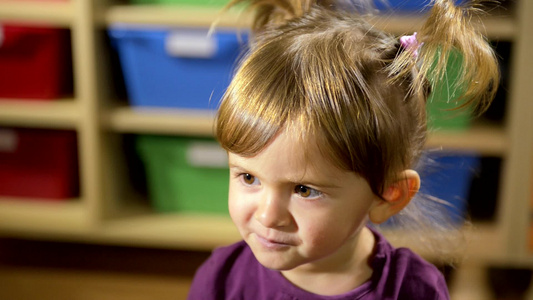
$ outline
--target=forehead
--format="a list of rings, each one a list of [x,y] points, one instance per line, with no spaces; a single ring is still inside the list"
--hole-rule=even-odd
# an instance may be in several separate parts
[[[256,175],[269,173],[283,175],[287,180],[298,181],[305,179],[335,180],[350,172],[340,169],[330,162],[330,159],[322,154],[318,147],[317,140],[314,136],[302,136],[301,132],[292,130],[283,130],[259,153],[251,157],[245,157],[230,153],[229,157],[230,167],[239,167]]]

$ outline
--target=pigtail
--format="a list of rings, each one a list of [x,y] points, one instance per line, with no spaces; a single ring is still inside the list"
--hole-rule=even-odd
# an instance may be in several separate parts
[[[499,83],[499,70],[494,52],[487,41],[475,28],[474,19],[481,10],[478,6],[478,1],[473,1],[467,6],[455,6],[452,0],[432,0],[433,6],[427,20],[418,34],[417,39],[420,44],[419,55],[413,55],[413,51],[402,51],[395,59],[389,67],[393,80],[400,80],[414,69],[418,70],[412,82],[411,91],[416,94],[423,93],[427,88],[428,82],[433,90],[440,84],[452,84],[448,88],[454,91],[459,91],[456,99],[447,99],[457,101],[457,108],[473,107],[479,115],[487,109],[495,94]],[[447,69],[451,64],[459,68],[458,78],[450,81],[447,77]]]

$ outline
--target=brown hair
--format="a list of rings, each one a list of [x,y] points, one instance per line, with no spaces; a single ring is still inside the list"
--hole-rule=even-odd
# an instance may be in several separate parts
[[[394,180],[400,171],[412,167],[421,153],[426,139],[426,123],[425,104],[431,83],[444,76],[448,53],[454,48],[462,53],[461,82],[466,92],[461,105],[479,104],[481,111],[490,103],[499,79],[495,57],[488,43],[474,31],[469,21],[474,10],[456,7],[451,0],[435,0],[429,18],[417,37],[424,44],[418,59],[402,48],[397,38],[376,29],[355,12],[339,10],[334,1],[288,0],[233,0],[229,6],[247,1],[254,10],[253,37],[249,52],[241,62],[233,80],[222,100],[216,120],[216,137],[226,150],[244,156],[254,156],[262,150],[285,128],[295,129],[303,138],[314,136],[321,152],[340,168],[358,173],[365,178],[376,195],[381,195],[387,184]]]

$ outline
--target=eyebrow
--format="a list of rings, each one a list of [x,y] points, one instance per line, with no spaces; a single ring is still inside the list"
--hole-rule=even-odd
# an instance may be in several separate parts
[[[249,172],[247,170],[240,166],[236,165],[230,163],[229,165],[229,169],[232,170],[247,173],[245,172]]]
[[[304,177],[300,180],[289,180],[288,182],[295,184],[303,185],[308,186],[312,186],[316,187],[320,189],[322,188],[329,189],[336,189],[340,188],[340,186],[332,182],[331,182],[324,180],[309,180]],[[245,173],[249,173],[253,175],[255,175],[254,171],[249,171],[241,166],[230,163],[229,165],[229,169],[238,172]]]
[[[229,166],[229,170],[232,172],[241,173],[245,173],[250,174],[255,176],[256,172],[248,169],[237,164],[231,163],[230,161]]]

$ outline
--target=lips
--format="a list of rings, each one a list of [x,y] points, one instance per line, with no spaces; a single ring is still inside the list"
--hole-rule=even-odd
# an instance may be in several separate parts
[[[286,241],[279,239],[269,239],[255,233],[255,237],[258,242],[264,247],[271,250],[279,250],[287,248],[293,246],[293,244],[287,241]]]

